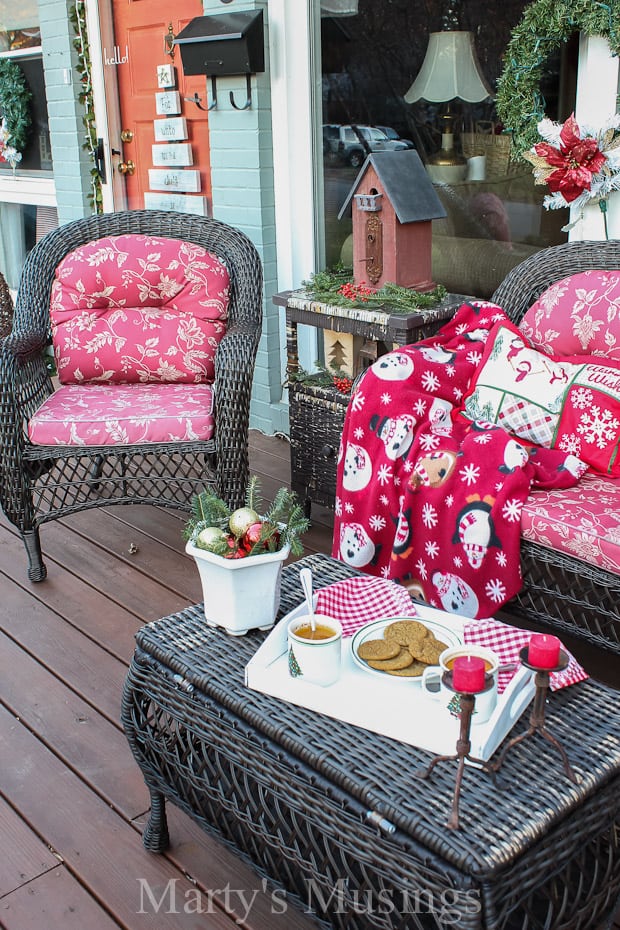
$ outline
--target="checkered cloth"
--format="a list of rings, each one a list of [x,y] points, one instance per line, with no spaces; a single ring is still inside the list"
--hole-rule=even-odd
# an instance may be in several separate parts
[[[332,617],[340,622],[345,637],[351,636],[367,622],[386,617],[415,617],[417,612],[409,594],[403,586],[388,580],[371,576],[362,576],[336,582],[317,591],[316,612]]]
[[[464,643],[490,648],[498,657],[501,665],[516,663],[517,667],[508,671],[498,673],[498,693],[502,693],[518,670],[520,650],[529,644],[531,632],[521,630],[493,619],[483,619],[466,623],[464,630]],[[585,679],[589,676],[572,655],[565,650],[569,656],[569,663],[566,670],[550,675],[550,689],[557,690]]]

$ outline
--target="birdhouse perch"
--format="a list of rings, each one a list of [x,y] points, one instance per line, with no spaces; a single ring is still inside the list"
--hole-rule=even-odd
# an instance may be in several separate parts
[[[421,291],[430,290],[436,286],[431,277],[432,235],[431,220],[447,215],[415,150],[406,151],[374,153],[368,156],[339,214],[340,219],[352,200],[353,242],[353,275],[355,285],[365,283],[377,290],[389,282]]]

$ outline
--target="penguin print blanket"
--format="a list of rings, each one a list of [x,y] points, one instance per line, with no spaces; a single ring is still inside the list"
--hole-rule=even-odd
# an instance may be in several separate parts
[[[472,420],[465,417],[463,400],[482,356],[490,327],[508,318],[498,306],[477,300],[464,305],[434,337],[393,351],[379,358],[358,381],[347,410],[338,462],[333,555],[351,566],[406,585],[412,596],[434,606],[472,618],[489,617],[521,589],[520,550],[521,510],[531,488],[570,487],[587,468],[573,455],[529,443],[483,420]]]

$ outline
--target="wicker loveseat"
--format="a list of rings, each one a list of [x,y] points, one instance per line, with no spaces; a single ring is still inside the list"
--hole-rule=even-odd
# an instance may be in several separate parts
[[[604,649],[620,654],[620,523],[620,479],[587,474],[572,490],[531,493],[523,513],[521,557],[524,588],[505,608],[506,619],[518,622],[519,615],[577,635]],[[604,365],[607,357],[617,365],[620,361],[620,310],[614,298],[616,282],[595,274],[591,277],[575,278],[585,272],[610,271],[620,277],[620,241],[583,241],[556,246],[538,252],[513,269],[491,297],[541,348],[560,354],[552,342],[559,337],[568,349],[567,355],[596,355]],[[563,333],[555,326],[551,301],[544,302],[554,286],[563,296],[571,298],[571,284],[582,285],[575,290],[570,321],[565,318]],[[598,316],[594,321],[589,313],[592,307],[598,307]],[[535,324],[528,325],[524,320],[528,311]],[[538,301],[538,316],[530,310]],[[602,505],[607,518],[599,519]]]
[[[0,503],[7,518],[20,530],[29,558],[29,579],[39,582],[46,577],[39,537],[40,524],[86,509],[111,504],[146,503],[189,510],[191,494],[210,483],[232,508],[242,504],[248,477],[248,428],[251,385],[262,320],[262,269],[257,250],[243,233],[213,219],[158,211],[132,211],[80,219],[53,230],[34,247],[25,263],[16,300],[12,330],[0,343]],[[52,382],[43,354],[52,335],[60,386]]]

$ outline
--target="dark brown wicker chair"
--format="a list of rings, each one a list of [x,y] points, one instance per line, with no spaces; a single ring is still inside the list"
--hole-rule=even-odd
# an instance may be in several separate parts
[[[87,218],[71,222],[47,234],[28,254],[17,295],[12,332],[0,342],[0,503],[8,519],[20,530],[29,557],[28,577],[35,582],[46,578],[39,537],[40,524],[86,509],[111,504],[145,503],[188,510],[192,493],[209,483],[233,508],[242,504],[248,477],[248,429],[251,386],[262,318],[262,269],[257,250],[243,233],[213,219],[158,211],[131,211]],[[227,266],[231,280],[227,330],[217,350],[214,389],[215,435],[208,441],[106,446],[37,446],[29,442],[26,431],[28,420],[54,389],[42,353],[50,337],[50,295],[55,269],[64,256],[79,246],[103,237],[124,234],[154,235],[196,243],[218,256]]]
[[[524,584],[522,591],[507,606],[504,612],[517,618],[521,615],[579,636],[602,648],[620,654],[620,576],[524,539],[521,545],[521,561]],[[545,249],[535,254],[513,269],[494,293],[492,299],[518,324],[531,304],[553,283],[569,275],[591,269],[620,269],[620,240],[574,242]]]

